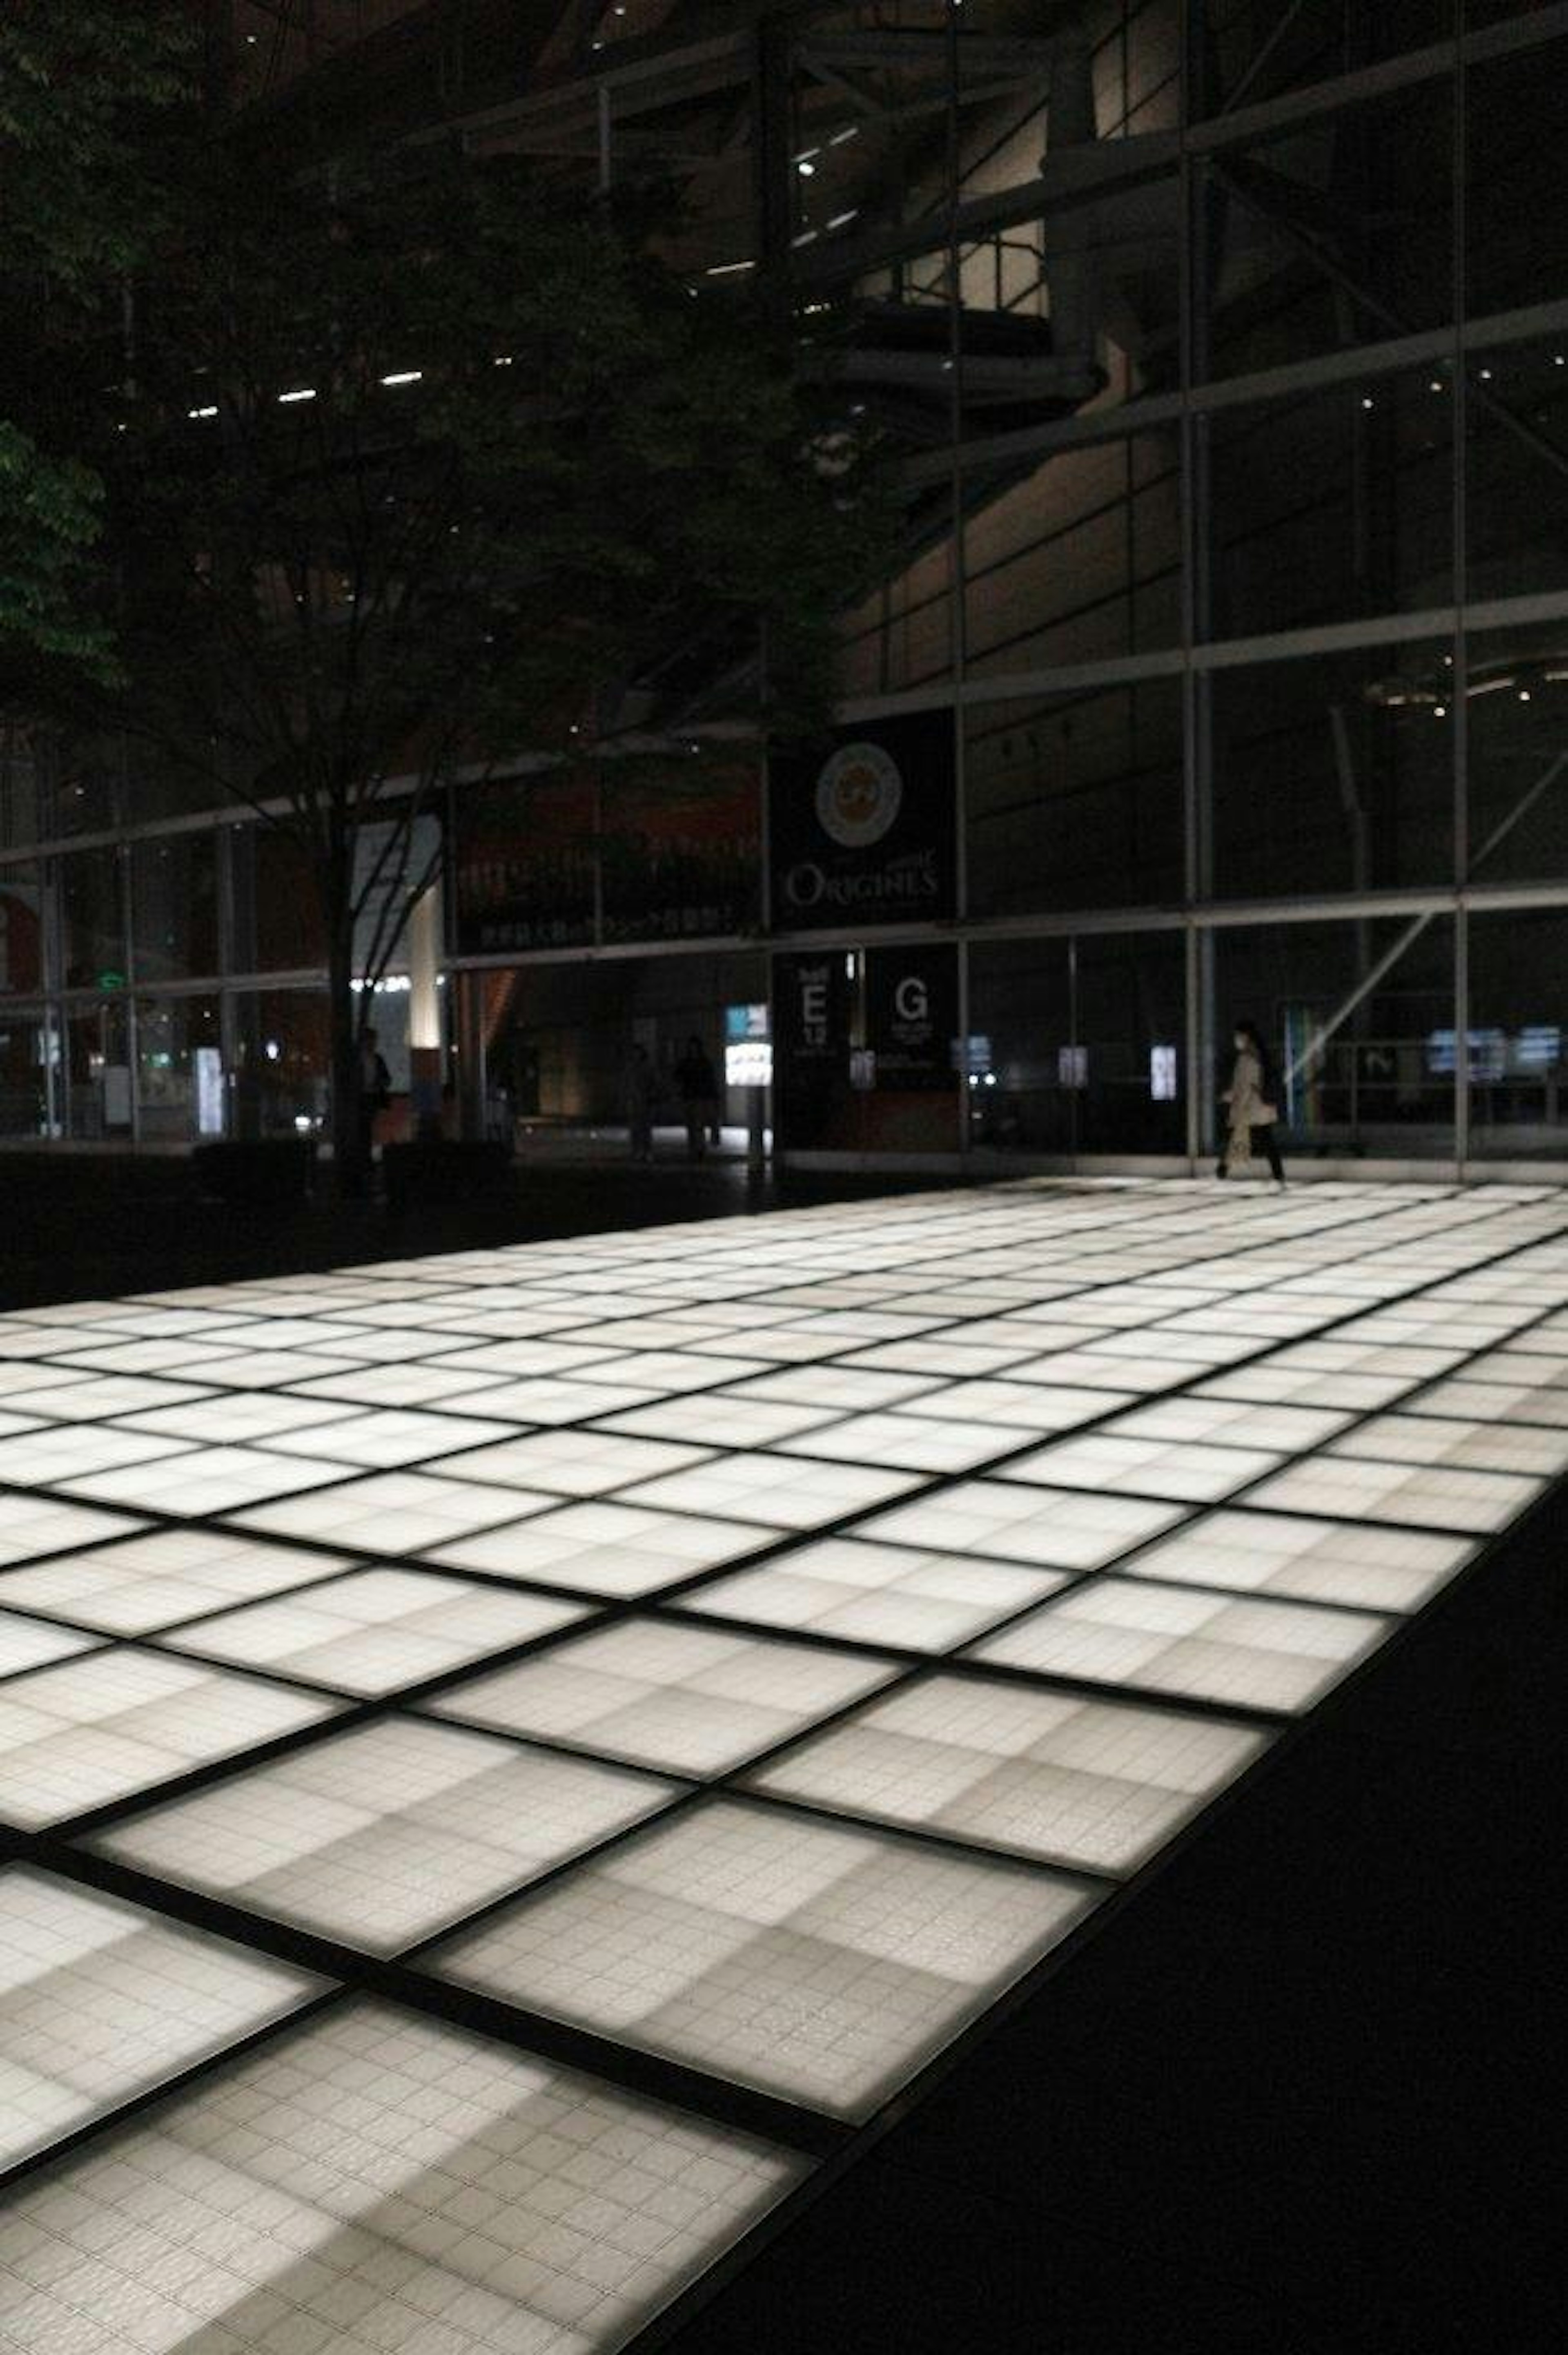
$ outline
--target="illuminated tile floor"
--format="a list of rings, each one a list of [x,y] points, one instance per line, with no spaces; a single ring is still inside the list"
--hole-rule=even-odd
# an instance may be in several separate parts
[[[600,1236],[0,1316],[0,2338],[7,2353],[592,2355],[621,2345],[1095,1914],[1096,1909],[1568,1470],[1568,1205],[1544,1188],[1253,1188],[1110,1182],[1022,1185]]]

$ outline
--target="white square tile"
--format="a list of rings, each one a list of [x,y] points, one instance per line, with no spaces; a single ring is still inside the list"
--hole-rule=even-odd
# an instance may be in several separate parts
[[[406,2355],[580,2355],[621,2345],[802,2178],[805,2161],[488,2041],[388,2007],[359,2001],[285,2032],[254,2055],[173,2099],[145,2122],[26,2185],[16,2201],[0,2294],[16,2355],[355,2355],[374,2348]],[[111,2318],[113,2335],[84,2336],[90,2314]]]
[[[1084,1915],[1091,1901],[1076,1883],[977,1856],[973,1861],[870,1831],[842,1830],[781,1811],[713,1800],[640,1836],[440,1949],[433,1964],[444,1976],[841,2116],[864,2115]]]
[[[0,1680],[91,1648],[95,1638],[0,1606]],[[10,1579],[0,1585],[0,1603],[24,1601],[23,1597],[12,1593]]]
[[[975,1657],[1056,1676],[1260,1710],[1292,1711],[1307,1708],[1386,1636],[1394,1623],[1383,1617],[1284,1602],[1241,1600],[1126,1578],[1104,1577],[1075,1590],[972,1647]]]
[[[0,1568],[128,1535],[147,1526],[141,1518],[108,1513],[38,1496],[0,1494]]]
[[[754,1448],[767,1445],[808,1431],[827,1429],[837,1418],[832,1408],[719,1392],[653,1402],[604,1418],[600,1427],[615,1433],[651,1439],[690,1443],[701,1447]]]
[[[1415,1611],[1474,1556],[1474,1543],[1467,1539],[1248,1509],[1208,1513],[1153,1544],[1128,1564],[1128,1575],[1385,1612]]]
[[[868,1465],[790,1459],[780,1455],[738,1451],[712,1458],[705,1464],[641,1483],[623,1492],[628,1505],[653,1505],[676,1512],[729,1515],[793,1529],[815,1528],[871,1508],[919,1485],[916,1476]]]
[[[730,1395],[749,1401],[766,1401],[810,1408],[824,1415],[835,1412],[867,1412],[931,1391],[937,1377],[872,1369],[864,1367],[837,1365],[829,1367],[793,1369],[768,1373],[735,1386]]]
[[[1217,1721],[1054,1693],[1012,1682],[941,1675],[869,1704],[751,1778],[759,1788],[830,1808],[944,1833],[1043,1860],[1109,1874],[1131,1872],[1261,1753],[1266,1738],[1253,1729]]]
[[[0,1873],[0,2166],[7,2168],[295,2009],[325,1984],[309,1975],[220,1940],[160,1921],[140,1907],[87,1891],[32,1869],[15,1868]]]
[[[270,1437],[264,1444],[276,1452],[343,1465],[389,1469],[455,1456],[460,1451],[508,1436],[512,1426],[451,1412],[438,1413],[408,1409],[379,1410]]]
[[[503,1439],[500,1444],[479,1445],[442,1462],[440,1475],[567,1497],[595,1497],[706,1460],[709,1451],[698,1446],[609,1434],[597,1430],[567,1430],[556,1428]]]
[[[311,1724],[333,1710],[331,1700],[187,1661],[111,1646],[10,1679],[0,1692],[0,1818],[30,1829],[71,1818],[157,1785],[191,1769]]]
[[[217,1394],[188,1405],[160,1408],[123,1418],[126,1427],[203,1444],[254,1444],[271,1441],[277,1434],[355,1421],[362,1411],[345,1403],[297,1398],[287,1393],[246,1391]]]
[[[581,1614],[571,1604],[419,1571],[373,1569],[355,1572],[326,1583],[207,1618],[169,1637],[185,1653],[259,1668],[356,1694],[380,1694],[425,1681],[567,1625]]]
[[[322,1494],[252,1508],[233,1516],[245,1526],[287,1537],[298,1537],[353,1551],[401,1555],[445,1545],[477,1529],[515,1520],[554,1503],[554,1498],[530,1497],[515,1489],[440,1479],[427,1474],[399,1471],[345,1481],[338,1466],[334,1485]]]
[[[128,1820],[93,1843],[108,1855],[157,1876],[291,1922],[363,1951],[387,1955],[421,1940],[662,1807],[680,1787],[661,1779],[409,1718],[391,1717],[318,1742]]]
[[[107,1471],[170,1458],[185,1452],[184,1442],[91,1423],[48,1427],[0,1441],[0,1482],[28,1487],[49,1487]]]
[[[1250,1491],[1248,1501],[1263,1508],[1299,1511],[1336,1518],[1479,1533],[1499,1529],[1513,1519],[1542,1490],[1542,1479],[1495,1472],[1448,1469],[1420,1464],[1356,1460],[1338,1454],[1304,1459]]]
[[[243,1602],[303,1586],[349,1567],[343,1558],[266,1542],[258,1538],[195,1529],[161,1530],[82,1553],[65,1552],[13,1571],[0,1579],[0,1600],[116,1635],[141,1635]]]
[[[863,1643],[942,1653],[1042,1599],[1063,1585],[1068,1573],[979,1559],[969,1552],[943,1553],[835,1537],[800,1545],[777,1560],[705,1584],[683,1600],[682,1609]]]
[[[1228,1496],[1276,1468],[1283,1461],[1279,1451],[1234,1445],[1213,1446],[1193,1441],[1164,1442],[1102,1433],[1054,1442],[1006,1465],[1008,1480],[1185,1501],[1209,1501]]]
[[[60,1482],[74,1493],[101,1501],[188,1518],[221,1513],[267,1498],[297,1497],[304,1492],[344,1477],[344,1465],[297,1461],[272,1452],[238,1445],[185,1448],[176,1457],[146,1464],[130,1464],[78,1475]]]
[[[638,1507],[618,1500],[584,1502],[552,1510],[529,1520],[442,1545],[432,1558],[447,1564],[594,1594],[636,1599],[776,1542],[782,1532],[777,1528]]]
[[[1110,1561],[1173,1524],[1182,1514],[1176,1505],[1034,1487],[997,1479],[969,1481],[874,1517],[856,1530],[858,1535],[947,1552],[969,1551],[1065,1570],[1094,1569]]]
[[[1441,1418],[1435,1415],[1390,1413],[1374,1418],[1333,1444],[1329,1454],[1416,1465],[1437,1465],[1455,1469],[1512,1473],[1553,1479],[1568,1468],[1568,1433],[1520,1423],[1505,1428],[1489,1419]]]
[[[435,1706],[440,1714],[467,1723],[563,1741],[608,1756],[701,1776],[723,1773],[870,1692],[897,1672],[891,1662],[853,1654],[632,1618],[559,1643],[526,1661],[483,1675],[447,1692]]]
[[[848,1416],[809,1435],[782,1442],[782,1452],[821,1458],[936,1473],[969,1470],[1021,1446],[1025,1434],[969,1422],[954,1422],[934,1415],[921,1416],[909,1410]]]
[[[1207,1444],[1296,1454],[1321,1444],[1353,1420],[1350,1411],[1194,1396],[1164,1399],[1135,1409],[1103,1426],[1107,1435],[1164,1442],[1199,1441]]]
[[[894,1410],[955,1423],[971,1423],[1014,1434],[1013,1444],[1021,1445],[1029,1433],[1071,1430],[1108,1416],[1135,1402],[1132,1392],[1057,1386],[1032,1381],[982,1380],[957,1382],[929,1391],[907,1405],[898,1405]]]

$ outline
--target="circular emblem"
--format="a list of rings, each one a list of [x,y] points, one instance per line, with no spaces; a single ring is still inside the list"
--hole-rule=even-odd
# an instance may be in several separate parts
[[[816,815],[823,830],[833,842],[846,848],[864,847],[883,839],[895,821],[902,801],[902,781],[896,763],[882,747],[870,741],[843,745],[831,756],[819,775],[815,794]]]

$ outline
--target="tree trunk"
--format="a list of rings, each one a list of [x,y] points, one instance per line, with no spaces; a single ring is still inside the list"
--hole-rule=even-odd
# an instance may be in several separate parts
[[[334,1188],[341,1199],[353,1199],[368,1193],[371,1172],[366,1143],[367,1128],[362,1104],[360,1001],[353,988],[353,926],[347,908],[341,903],[328,911],[329,1032],[331,1050],[331,1129],[334,1165]]]

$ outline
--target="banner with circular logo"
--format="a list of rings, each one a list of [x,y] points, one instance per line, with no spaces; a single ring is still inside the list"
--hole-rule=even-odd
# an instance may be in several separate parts
[[[776,931],[802,931],[950,918],[956,911],[956,763],[953,712],[943,709],[841,730],[825,755],[774,754],[769,765],[770,920]]]

